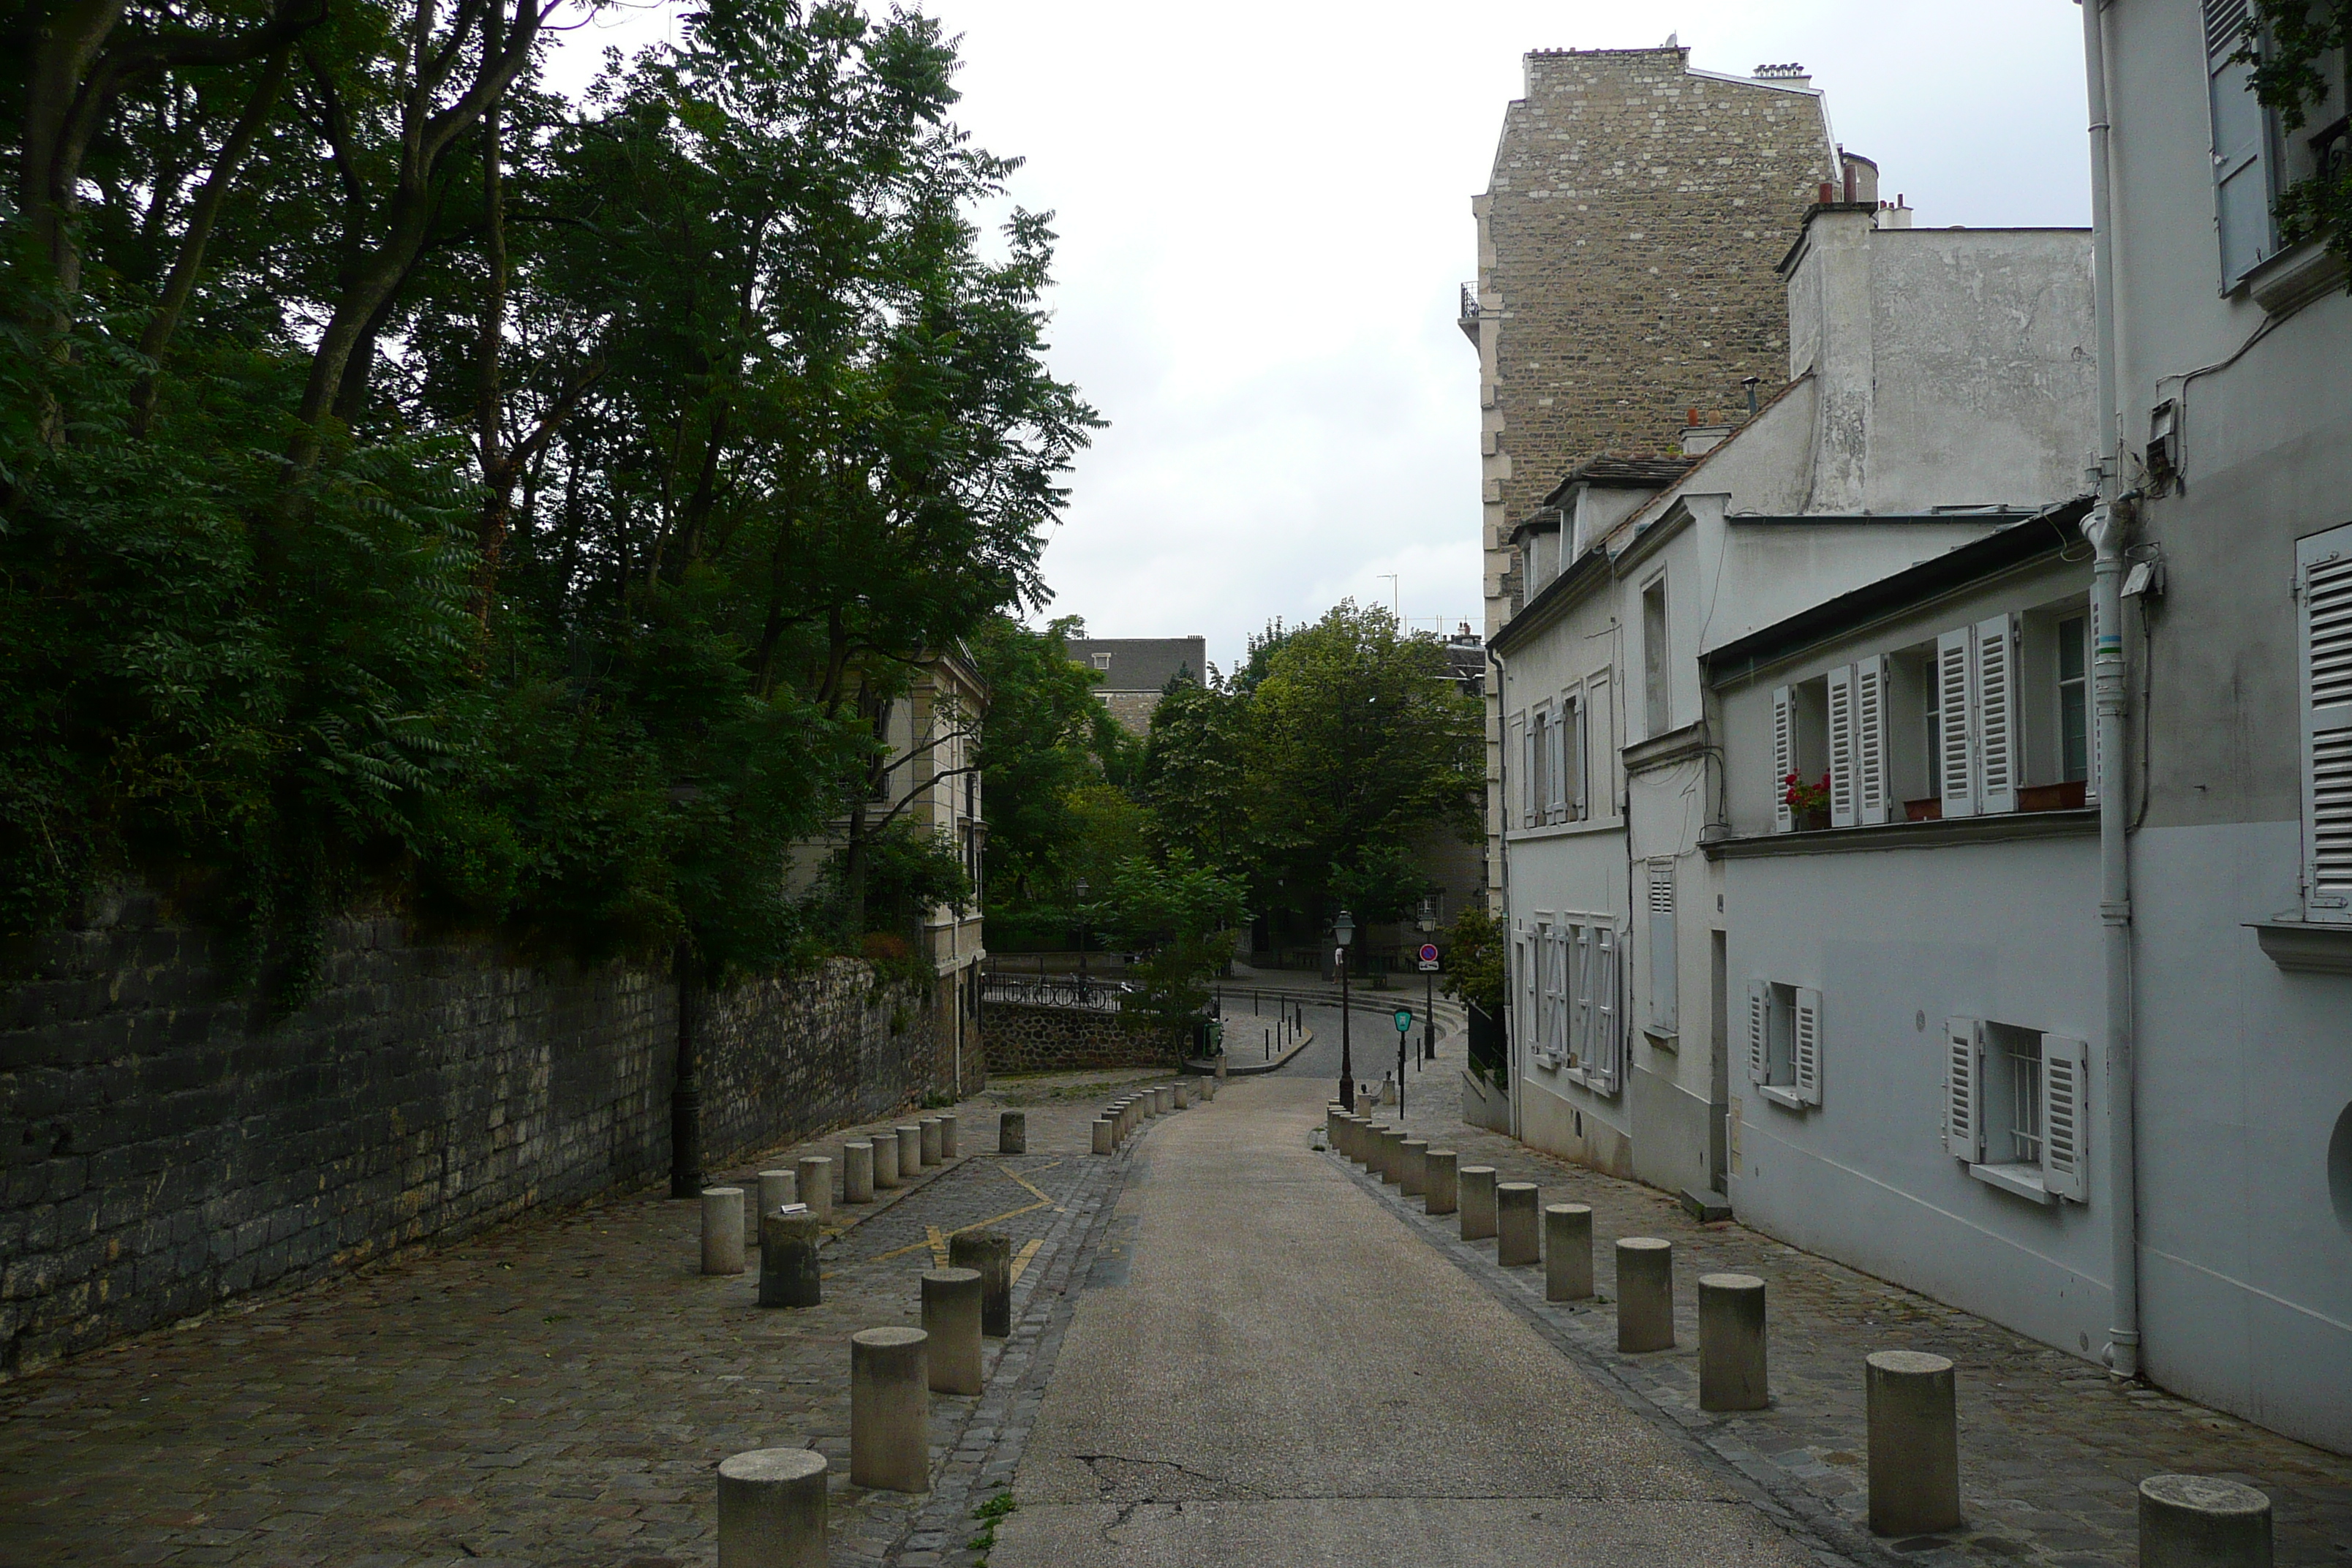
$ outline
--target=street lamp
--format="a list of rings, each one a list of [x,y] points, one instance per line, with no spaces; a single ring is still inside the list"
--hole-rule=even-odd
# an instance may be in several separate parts
[[[1350,1042],[1349,1003],[1349,984],[1348,953],[1356,929],[1350,913],[1343,908],[1336,916],[1332,929],[1337,942],[1336,960],[1342,984],[1342,1060],[1340,1075],[1339,1098],[1344,1110],[1353,1113],[1355,1102]]]
[[[1080,925],[1079,941],[1079,994],[1082,999],[1087,994],[1087,900],[1089,891],[1088,880],[1082,876],[1076,881],[1076,889],[1079,902]]]
[[[1424,970],[1425,991],[1423,1060],[1434,1061],[1433,986],[1435,971],[1432,970]],[[1436,924],[1433,898],[1425,893],[1421,902],[1417,927],[1425,936],[1434,932]]]

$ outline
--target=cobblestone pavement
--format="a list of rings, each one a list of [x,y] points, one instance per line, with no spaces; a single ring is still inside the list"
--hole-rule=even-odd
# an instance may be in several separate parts
[[[1403,1219],[1591,1370],[1615,1381],[1633,1403],[1701,1441],[1849,1553],[1866,1559],[1886,1549],[1916,1564],[2036,1563],[2078,1568],[2137,1563],[2136,1485],[2147,1475],[2169,1472],[2224,1476],[2259,1488],[2273,1499],[2278,1564],[2352,1563],[2352,1462],[2149,1387],[2117,1384],[2095,1365],[1916,1294],[1727,1222],[1699,1225],[1664,1194],[1547,1157],[1503,1136],[1465,1124],[1434,1092],[1407,1109],[1412,1135],[1458,1151],[1461,1165],[1493,1164],[1503,1180],[1538,1183],[1541,1200],[1592,1205],[1597,1300],[1583,1304],[1545,1304],[1540,1267],[1498,1268],[1493,1242],[1462,1243],[1456,1220],[1423,1215],[1420,1203],[1359,1173]],[[1865,1532],[1864,1356],[1895,1347],[1948,1355],[1958,1365],[1965,1530],[1877,1544]],[[1716,1270],[1753,1274],[1768,1281],[1773,1406],[1763,1412],[1722,1415],[1697,1411],[1696,1279]],[[1615,1352],[1613,1241],[1631,1235],[1667,1237],[1675,1246],[1677,1349],[1637,1356]]]
[[[1020,1081],[959,1108],[963,1156],[872,1208],[839,1211],[848,1227],[827,1247],[825,1304],[798,1312],[756,1307],[756,1247],[744,1277],[698,1274],[698,1207],[646,1193],[524,1219],[446,1250],[413,1252],[299,1294],[246,1304],[0,1387],[0,1561],[14,1568],[65,1563],[292,1564],[379,1568],[429,1564],[707,1564],[715,1561],[715,1464],[753,1447],[813,1446],[833,1459],[835,1562],[928,1563],[961,1530],[982,1468],[971,1451],[1002,1445],[1004,1411],[1052,1350],[1055,1302],[1126,1161],[1090,1155],[1087,1123],[1123,1073]],[[866,1492],[847,1486],[848,1335],[862,1328],[919,1321],[919,1277],[955,1229],[983,1223],[1013,1236],[1019,1269],[1013,1340],[990,1343],[992,1383],[979,1398],[933,1396],[933,1436],[940,1488],[928,1498]],[[714,1184],[839,1146],[864,1128],[773,1151],[711,1178]],[[1001,1100],[1027,1103],[1028,1153],[993,1155]]]

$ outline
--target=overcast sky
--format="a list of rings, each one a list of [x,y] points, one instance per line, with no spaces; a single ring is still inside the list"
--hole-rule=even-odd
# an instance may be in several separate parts
[[[1840,142],[1881,163],[1885,194],[1906,193],[1921,226],[2087,225],[2088,197],[2079,8],[2066,0],[1981,0],[1969,6],[1883,0],[1430,5],[1213,0],[1159,9],[1074,0],[925,0],[961,42],[960,121],[985,148],[1027,160],[1011,191],[1020,205],[1057,215],[1051,361],[1110,421],[1072,475],[1070,505],[1045,558],[1056,615],[1081,615],[1096,637],[1207,636],[1213,662],[1230,668],[1248,635],[1276,617],[1313,619],[1342,596],[1397,605],[1422,626],[1479,621],[1475,353],[1454,325],[1458,285],[1475,274],[1469,197],[1486,188],[1502,116],[1529,48],[1654,47],[1675,32],[1698,68],[1745,75],[1761,62],[1800,62],[1812,71]],[[658,5],[571,35],[564,66],[584,68],[605,42],[631,47],[676,25]]]

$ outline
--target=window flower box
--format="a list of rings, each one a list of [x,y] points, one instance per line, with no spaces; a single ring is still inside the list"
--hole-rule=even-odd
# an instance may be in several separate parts
[[[1906,821],[1915,822],[1937,821],[1943,818],[1941,797],[1921,798],[1904,802],[1905,817]]]
[[[2085,806],[2087,799],[2087,783],[2082,779],[2066,783],[2022,787],[2018,791],[2018,811],[2033,812],[2080,809]]]

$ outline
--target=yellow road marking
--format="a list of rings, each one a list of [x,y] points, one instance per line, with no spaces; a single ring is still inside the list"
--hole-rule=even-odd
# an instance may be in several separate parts
[[[1009,1282],[1017,1283],[1042,1245],[1041,1239],[1032,1239],[1023,1246],[1013,1259]]]
[[[939,1227],[934,1225],[927,1226],[927,1237],[933,1257],[935,1268],[945,1269],[949,1265],[949,1253],[947,1238]]]
[[[1018,1173],[1008,1169],[999,1167],[1002,1173],[1048,1205],[1055,1207],[1058,1213],[1060,1205],[1056,1205],[1051,1197]],[[1038,1173],[1055,1168],[1064,1162],[1057,1160],[1047,1164],[1037,1167]]]

